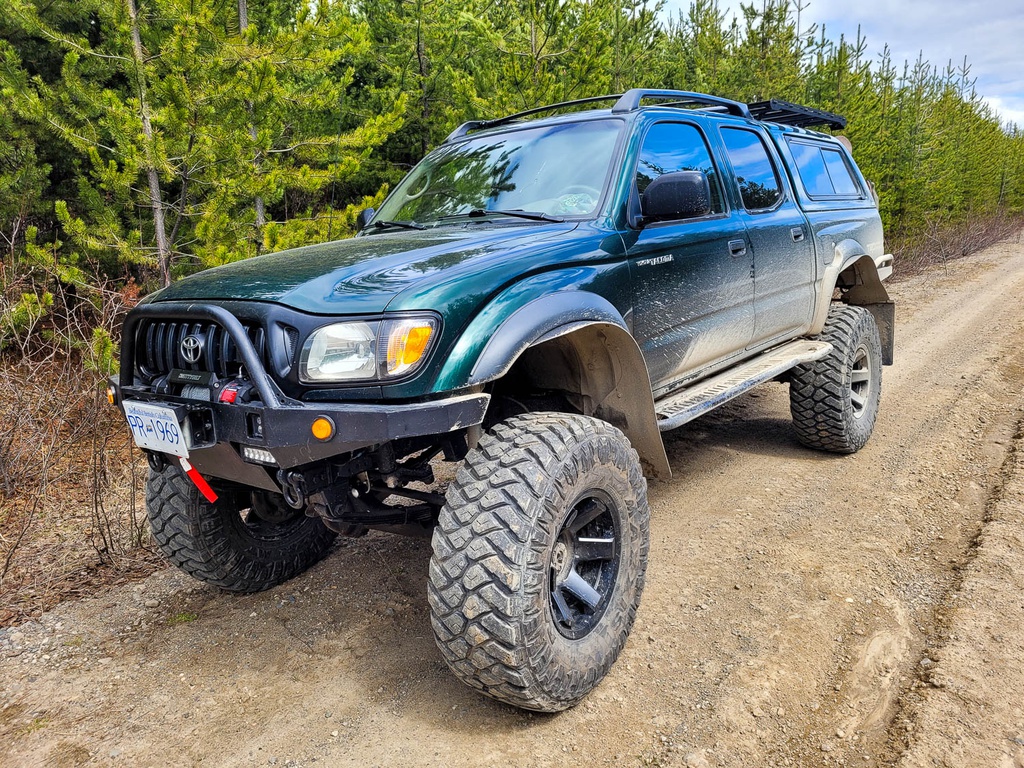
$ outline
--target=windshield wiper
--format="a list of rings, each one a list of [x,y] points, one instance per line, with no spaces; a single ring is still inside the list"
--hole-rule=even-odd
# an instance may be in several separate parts
[[[542,212],[538,212],[524,211],[520,209],[474,209],[463,215],[474,218],[492,215],[500,215],[521,218],[531,220],[553,222],[559,223],[564,222],[564,218],[550,215]]]
[[[400,221],[378,220],[373,223],[374,228],[382,229],[394,227],[399,228],[417,230],[423,230],[427,228],[425,226],[414,221]]]

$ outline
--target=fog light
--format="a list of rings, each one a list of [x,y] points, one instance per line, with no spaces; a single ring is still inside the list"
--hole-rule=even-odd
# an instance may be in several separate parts
[[[241,446],[243,459],[249,462],[276,466],[277,462],[272,453],[265,449],[244,445]]]
[[[334,434],[335,426],[333,422],[329,417],[321,416],[314,420],[311,427],[312,434],[317,439],[321,441],[329,440]]]

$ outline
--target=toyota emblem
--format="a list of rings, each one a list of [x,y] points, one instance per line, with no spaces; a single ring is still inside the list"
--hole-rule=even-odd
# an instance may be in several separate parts
[[[185,361],[190,364],[198,363],[201,358],[203,350],[203,344],[201,338],[194,335],[189,335],[183,339],[180,345],[180,352]]]

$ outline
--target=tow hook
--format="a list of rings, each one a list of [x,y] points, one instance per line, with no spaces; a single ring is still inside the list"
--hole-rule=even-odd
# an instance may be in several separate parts
[[[286,472],[282,470],[278,474],[278,479],[281,485],[283,495],[286,502],[293,509],[303,509],[308,506],[308,501],[304,486],[305,486],[305,480],[302,474],[298,472]]]

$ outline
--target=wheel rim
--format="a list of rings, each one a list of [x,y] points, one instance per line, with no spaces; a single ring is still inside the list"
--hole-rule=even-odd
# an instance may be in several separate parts
[[[851,371],[850,386],[850,399],[854,418],[862,418],[867,408],[873,383],[874,374],[871,367],[871,360],[866,346],[859,346],[856,351]]]
[[[614,512],[613,502],[605,493],[592,491],[575,503],[563,523],[549,555],[550,592],[551,614],[558,632],[569,639],[578,639],[590,633],[600,621],[609,603],[614,589],[620,561],[620,532],[618,516]]]

